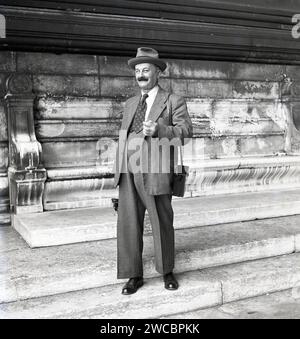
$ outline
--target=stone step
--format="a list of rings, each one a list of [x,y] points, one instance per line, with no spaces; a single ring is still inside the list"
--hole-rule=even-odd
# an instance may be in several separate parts
[[[122,318],[162,318],[199,309],[218,306],[235,301],[293,288],[298,290],[300,285],[300,253],[284,256],[241,263],[183,273],[178,275],[180,287],[177,291],[168,291],[164,289],[162,279],[158,278],[147,279],[144,286],[135,294],[130,296],[124,296],[120,293],[122,285],[118,284],[92,289],[64,294],[33,299],[0,305],[0,318],[95,318],[99,319]]]
[[[0,267],[0,302],[7,302],[80,290],[115,284],[119,282],[116,278],[116,239],[106,240],[53,247],[30,249],[18,234],[11,227],[1,228]],[[241,262],[288,254],[300,251],[300,215],[226,224],[213,226],[176,230],[176,253],[175,272],[178,273]],[[144,236],[144,277],[157,277],[158,273],[154,270],[153,245],[152,235]]]
[[[265,192],[236,193],[230,194],[181,199],[174,199],[173,203],[175,215],[175,229],[179,229],[241,221],[300,214],[300,189],[288,189],[283,190],[276,190]],[[14,228],[17,230],[31,247],[41,247],[113,238],[116,236],[116,223],[117,217],[112,208],[84,208],[82,209],[52,211],[41,213],[18,215],[14,215],[12,220]],[[149,224],[145,230],[149,232]]]
[[[9,210],[9,199],[4,199],[0,197],[0,227],[2,226],[6,226],[10,225],[11,220]]]
[[[11,218],[10,213],[6,212],[2,212],[1,214],[0,212],[0,227],[5,226],[9,226],[11,223]]]
[[[295,287],[282,291],[270,293],[258,296],[240,300],[217,306],[203,309],[199,309],[183,313],[173,314],[162,318],[165,319],[300,319],[300,286],[295,286]]]

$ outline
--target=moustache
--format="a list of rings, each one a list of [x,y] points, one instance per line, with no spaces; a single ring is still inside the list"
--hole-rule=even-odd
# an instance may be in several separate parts
[[[144,77],[140,77],[139,79],[138,77],[138,81],[148,81],[148,79]]]

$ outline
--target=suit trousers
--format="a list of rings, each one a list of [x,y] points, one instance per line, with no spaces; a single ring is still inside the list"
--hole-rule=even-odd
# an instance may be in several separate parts
[[[173,220],[172,196],[167,194],[163,195],[149,195],[145,189],[143,177],[144,173],[132,173],[130,170],[121,174],[119,186],[119,200],[117,230],[117,277],[120,279],[143,276],[143,263],[142,259],[143,247],[144,216],[147,209],[151,224],[154,244],[155,264],[156,270],[161,274],[165,274],[171,272],[174,267],[174,252],[175,252]]]

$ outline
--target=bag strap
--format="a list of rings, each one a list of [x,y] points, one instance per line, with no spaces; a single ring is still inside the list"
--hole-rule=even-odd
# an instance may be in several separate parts
[[[170,102],[169,102],[171,94],[169,93],[167,100],[167,110],[169,118],[169,125],[173,125],[172,119],[172,115],[170,107]],[[180,153],[179,151],[180,157],[180,162],[183,169],[183,156],[182,145],[180,145],[179,147]]]

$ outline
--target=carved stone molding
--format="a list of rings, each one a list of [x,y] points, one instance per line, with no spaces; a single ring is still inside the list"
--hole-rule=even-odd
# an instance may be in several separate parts
[[[41,144],[37,141],[35,133],[33,113],[33,106],[34,96],[32,92],[32,83],[30,78],[25,75],[16,75],[14,74],[8,77],[6,84],[6,89],[5,104],[7,112],[8,122],[9,148],[9,165],[8,172],[9,180],[10,202],[11,211],[15,213],[26,213],[43,211],[42,200],[42,196],[44,188],[44,183],[46,179],[46,171],[41,163],[42,153]]]
[[[274,11],[273,5],[267,4],[264,9],[259,6],[249,6],[244,2],[244,6],[230,4],[226,5],[220,1],[209,2],[189,1],[192,6],[187,6],[185,1],[159,3],[152,4],[147,1],[126,1],[127,8],[122,6],[119,2],[109,1],[110,5],[104,6],[95,1],[91,6],[87,6],[74,3],[69,4],[54,2],[35,1],[35,6],[30,2],[7,1],[7,6],[0,6],[0,11],[7,19],[7,39],[0,39],[0,47],[12,50],[49,51],[56,52],[79,52],[106,55],[133,55],[139,45],[150,45],[158,49],[162,57],[191,59],[224,60],[255,62],[300,64],[299,45],[291,33],[293,25],[291,19],[299,5],[294,9],[287,4],[282,5],[277,1],[278,9]]]
[[[282,77],[282,79],[280,83],[281,87],[281,95],[284,99],[284,97],[288,97],[292,95],[292,90],[293,80],[285,74],[283,74]]]
[[[14,95],[22,95],[27,94],[32,95],[32,82],[30,78],[28,76],[20,74],[15,74],[7,78],[6,84],[7,94]]]
[[[215,160],[212,166],[207,165],[203,167],[197,166],[191,169],[188,179],[186,196],[198,196],[210,194],[231,193],[235,192],[256,191],[280,188],[293,188],[300,187],[300,156],[292,156],[270,157],[269,159],[249,158],[248,163],[244,163],[235,159],[221,160]],[[244,162],[248,159],[243,159]]]

